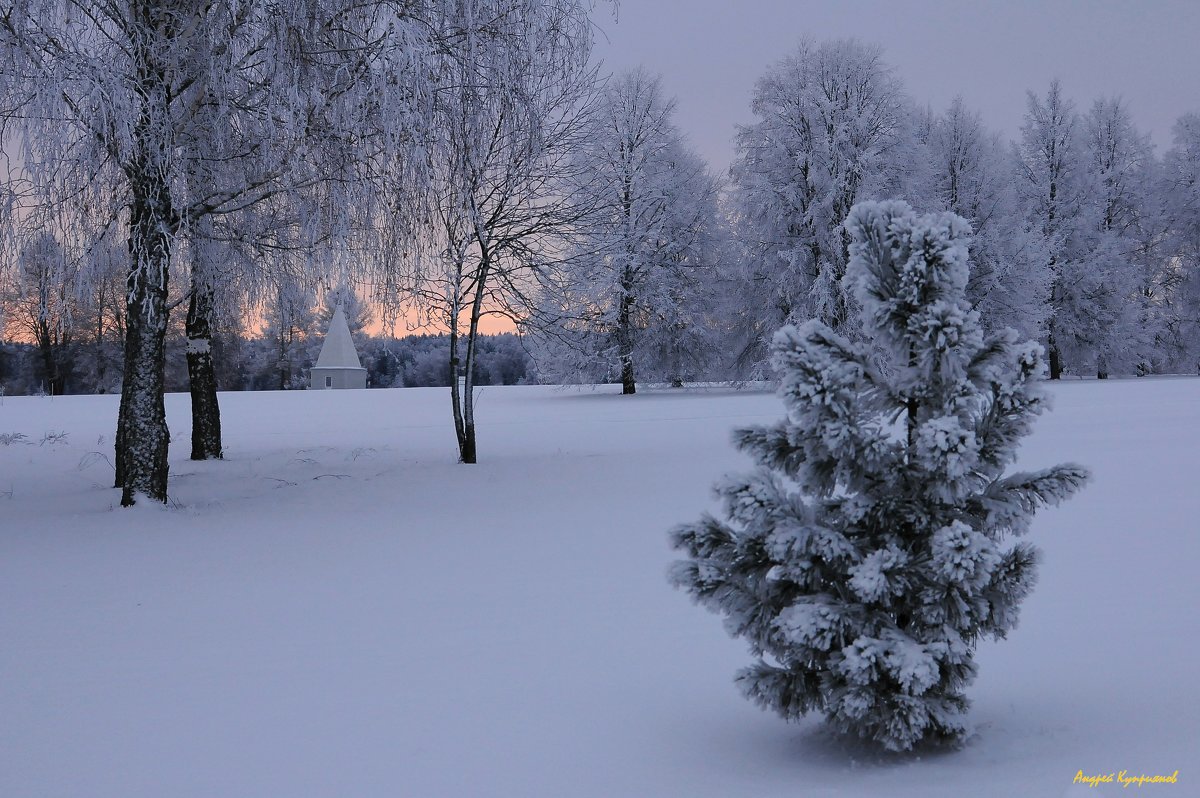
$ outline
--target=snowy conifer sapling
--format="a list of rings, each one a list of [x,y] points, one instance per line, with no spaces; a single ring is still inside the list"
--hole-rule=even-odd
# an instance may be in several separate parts
[[[956,742],[964,735],[965,689],[976,673],[973,648],[981,637],[1003,638],[1016,622],[1019,603],[1033,587],[1038,551],[1028,543],[1005,546],[1005,539],[1025,533],[1037,507],[1062,501],[1086,482],[1088,472],[1076,464],[1005,476],[1017,446],[1047,402],[1038,383],[1043,368],[1041,347],[1006,329],[984,338],[977,315],[966,302],[968,224],[953,214],[918,216],[903,202],[857,204],[845,223],[853,241],[845,280],[857,299],[873,348],[853,343],[818,321],[778,331],[771,352],[788,418],[777,426],[739,430],[736,444],[759,462],[758,470],[720,486],[728,521],[706,518],[673,531],[673,543],[690,557],[674,565],[671,578],[703,605],[724,616],[729,633],[746,638],[759,662],[740,672],[737,680],[747,697],[791,720],[817,710],[836,728],[902,751],[926,741]]]

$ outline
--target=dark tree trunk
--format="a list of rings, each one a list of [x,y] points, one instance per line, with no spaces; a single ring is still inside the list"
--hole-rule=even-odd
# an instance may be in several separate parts
[[[617,331],[618,355],[621,368],[622,395],[632,395],[636,393],[636,386],[633,357],[633,344],[632,315],[635,302],[633,292],[632,279],[627,276],[622,278]]]
[[[464,367],[462,405],[463,409],[462,418],[463,433],[460,439],[460,462],[467,464],[477,464],[476,433],[474,415],[474,376],[479,315],[478,301],[473,307],[469,326]]]
[[[464,439],[460,451],[460,462],[467,464],[477,464],[477,459],[475,425],[473,421],[464,425]]]
[[[1051,341],[1049,348],[1049,378],[1052,380],[1057,380],[1061,378],[1062,370],[1061,355],[1056,345]]]
[[[450,381],[452,405],[452,411],[460,460],[465,462],[463,459],[467,449],[466,427],[463,416],[462,397],[459,380],[460,365],[461,361],[459,355],[460,338],[458,328],[458,309],[454,308],[450,314],[449,337],[450,367]]]
[[[460,462],[467,464],[477,464],[476,432],[474,414],[474,374],[476,362],[479,325],[482,313],[482,303],[491,265],[491,252],[483,241],[483,235],[480,231],[481,261],[471,308],[463,369],[464,373],[462,395],[461,433],[459,437],[460,451]],[[457,385],[457,374],[455,380]]]
[[[212,286],[205,280],[194,277],[186,322],[187,348],[186,355],[188,370],[192,417],[191,460],[221,459],[223,455],[220,413],[217,395],[217,384],[212,353],[211,319],[214,302]],[[195,269],[201,269],[198,262]]]
[[[167,325],[167,293],[171,248],[171,234],[174,224],[168,188],[164,181],[147,179],[143,184],[135,184],[131,212],[129,245],[131,262],[127,283],[126,329],[122,397],[116,437],[116,460],[123,507],[135,504],[139,494],[164,503],[167,497],[169,433],[165,416],[164,393],[165,337]]]
[[[633,362],[631,357],[626,354],[622,354],[621,359],[621,371],[622,395],[632,395],[636,393],[636,382],[633,367]]]
[[[285,390],[289,389],[291,380],[291,370],[290,355],[285,339],[281,337],[279,349],[279,355],[277,363],[277,369],[279,378],[278,387],[279,390]]]
[[[138,0],[129,4],[131,23],[152,34],[134,43],[131,52],[137,66],[138,83],[135,87],[143,102],[133,132],[133,157],[122,166],[130,187],[129,238],[130,267],[127,276],[123,386],[116,439],[116,468],[123,506],[134,505],[140,496],[165,503],[167,498],[169,432],[165,417],[164,396],[165,341],[168,313],[168,286],[173,239],[180,223],[170,193],[168,160],[172,151],[167,112],[170,102],[169,66],[161,45],[173,38],[175,15],[165,13],[159,4],[148,0]]]
[[[103,291],[97,299],[97,310],[96,325],[92,348],[95,367],[95,382],[94,389],[101,394],[107,393],[106,375],[107,371],[106,364],[107,359],[104,344],[104,308]]]
[[[460,348],[463,338],[459,335],[457,319],[452,320],[450,336],[451,400],[460,462],[466,464],[477,464],[477,455],[475,429],[473,410],[473,379],[471,373],[474,366],[474,338],[477,328],[477,319],[473,318],[466,337],[466,355],[460,359]]]
[[[62,396],[65,391],[65,379],[60,370],[57,358],[53,350],[53,343],[45,346],[40,346],[45,376],[46,393],[51,396]]]
[[[1061,378],[1062,370],[1061,354],[1056,342],[1055,329],[1055,325],[1051,321],[1047,342],[1049,373],[1050,380],[1057,380]]]

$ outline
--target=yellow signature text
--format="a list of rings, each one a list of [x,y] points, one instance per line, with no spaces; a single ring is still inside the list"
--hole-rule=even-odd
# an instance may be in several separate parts
[[[1152,775],[1140,774],[1134,775],[1126,770],[1104,774],[1086,775],[1079,769],[1072,783],[1082,783],[1094,788],[1102,784],[1120,783],[1125,789],[1134,784],[1139,788],[1147,784],[1176,784],[1178,777],[1178,769],[1170,775]]]

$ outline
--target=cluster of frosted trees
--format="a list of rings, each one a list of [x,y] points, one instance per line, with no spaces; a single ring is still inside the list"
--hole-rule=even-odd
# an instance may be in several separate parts
[[[598,80],[590,55],[590,3],[577,0],[224,0],[196,3],[179,0],[25,0],[0,4],[0,130],[9,169],[2,196],[5,285],[33,319],[25,335],[53,351],[78,307],[97,314],[98,328],[123,338],[121,401],[116,435],[115,480],[125,506],[144,498],[166,501],[169,439],[163,401],[167,330],[172,315],[185,315],[194,459],[221,458],[222,444],[212,344],[213,326],[230,317],[257,316],[282,332],[295,326],[284,318],[298,296],[369,277],[390,318],[425,318],[450,332],[450,366],[467,374],[466,391],[454,390],[454,417],[462,461],[475,461],[472,379],[480,317],[515,307],[527,289],[524,274],[550,258],[554,238],[578,219],[563,190]],[[96,305],[67,301],[116,284],[120,294]]]
[[[772,333],[783,324],[817,318],[841,334],[862,335],[855,302],[842,281],[848,259],[847,212],[863,199],[903,198],[919,211],[952,211],[971,223],[973,272],[965,292],[986,330],[1008,325],[1046,344],[1051,376],[1128,374],[1196,368],[1200,290],[1200,116],[1181,118],[1171,150],[1158,157],[1122,102],[1110,98],[1078,111],[1057,86],[1032,96],[1019,142],[1001,142],[962,101],[937,114],[910,101],[879,49],[851,41],[803,44],[760,79],[728,180],[716,175],[688,145],[660,79],[640,71],[605,78],[591,57],[593,4],[584,0],[172,0],[27,0],[0,4],[0,124],[9,168],[0,199],[3,333],[38,344],[54,391],[54,352],[67,338],[122,339],[121,394],[115,464],[124,503],[166,497],[168,436],[162,401],[167,330],[183,322],[192,405],[192,458],[222,455],[213,331],[255,320],[277,340],[285,363],[290,307],[339,286],[356,286],[385,328],[403,324],[448,331],[452,413],[461,461],[475,462],[474,380],[481,321],[491,313],[508,317],[526,333],[543,379],[566,382],[670,383],[760,376]]]
[[[613,81],[603,99],[602,125],[587,156],[594,184],[607,194],[606,214],[573,251],[581,263],[567,292],[558,293],[560,321],[546,345],[542,372],[564,379],[621,381],[631,393],[634,376],[651,382],[763,375],[771,334],[782,325],[817,318],[840,332],[855,333],[855,302],[843,279],[849,255],[849,236],[843,223],[855,202],[900,197],[920,211],[951,211],[970,222],[973,269],[966,294],[987,330],[1010,326],[1047,346],[1050,377],[1194,371],[1200,354],[1200,262],[1196,253],[1200,206],[1200,116],[1184,115],[1176,125],[1172,147],[1160,158],[1120,98],[1103,98],[1078,109],[1054,81],[1043,96],[1032,92],[1018,142],[1002,141],[961,98],[939,113],[910,100],[879,48],[852,41],[805,42],[760,78],[752,99],[753,123],[740,127],[730,180],[717,206],[717,184],[681,143],[658,83],[638,73]]]
[[[970,221],[976,233],[971,247],[976,266],[967,293],[988,326],[1011,325],[1046,342],[1051,376],[1143,372],[1156,369],[1193,368],[1195,264],[1189,230],[1195,223],[1196,117],[1183,117],[1175,130],[1175,146],[1162,158],[1156,158],[1147,135],[1138,131],[1124,101],[1106,97],[1079,111],[1055,81],[1043,96],[1031,93],[1019,141],[1004,144],[958,99],[942,114],[913,107],[876,49],[847,41],[805,46],[776,66],[758,83],[754,108],[759,121],[742,129],[734,178],[740,208],[748,224],[740,231],[749,248],[746,286],[757,294],[745,333],[747,355],[757,358],[763,333],[784,321],[817,316],[837,329],[847,324],[850,299],[841,280],[848,254],[846,234],[840,224],[852,203],[865,199],[900,195],[921,210],[951,210]]]

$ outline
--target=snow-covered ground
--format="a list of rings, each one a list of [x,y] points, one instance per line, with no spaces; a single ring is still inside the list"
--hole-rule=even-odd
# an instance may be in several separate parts
[[[1142,794],[1200,796],[1200,697],[1195,675],[1199,653],[1200,379],[1150,379],[1056,385],[1057,405],[1023,449],[1024,466],[1075,460],[1093,468],[1095,481],[1067,506],[1040,515],[1032,536],[1046,553],[1040,581],[1009,641],[981,646],[972,718],[977,730],[964,751],[892,757],[828,736],[817,721],[788,725],[741,699],[730,678],[749,658],[712,617],[666,585],[667,530],[711,505],[710,484],[748,462],[728,445],[731,427],[779,418],[781,405],[770,393],[661,391],[625,398],[603,389],[486,388],[480,398],[480,466],[456,465],[446,390],[427,389],[222,395],[228,459],[200,464],[187,461],[187,396],[167,397],[172,437],[171,507],[117,508],[110,463],[117,397],[3,398],[0,433],[26,436],[0,448],[0,797],[464,796],[1064,796],[1123,792],[1121,785],[1072,786],[1076,773],[1179,774],[1179,784],[1141,786]]]

